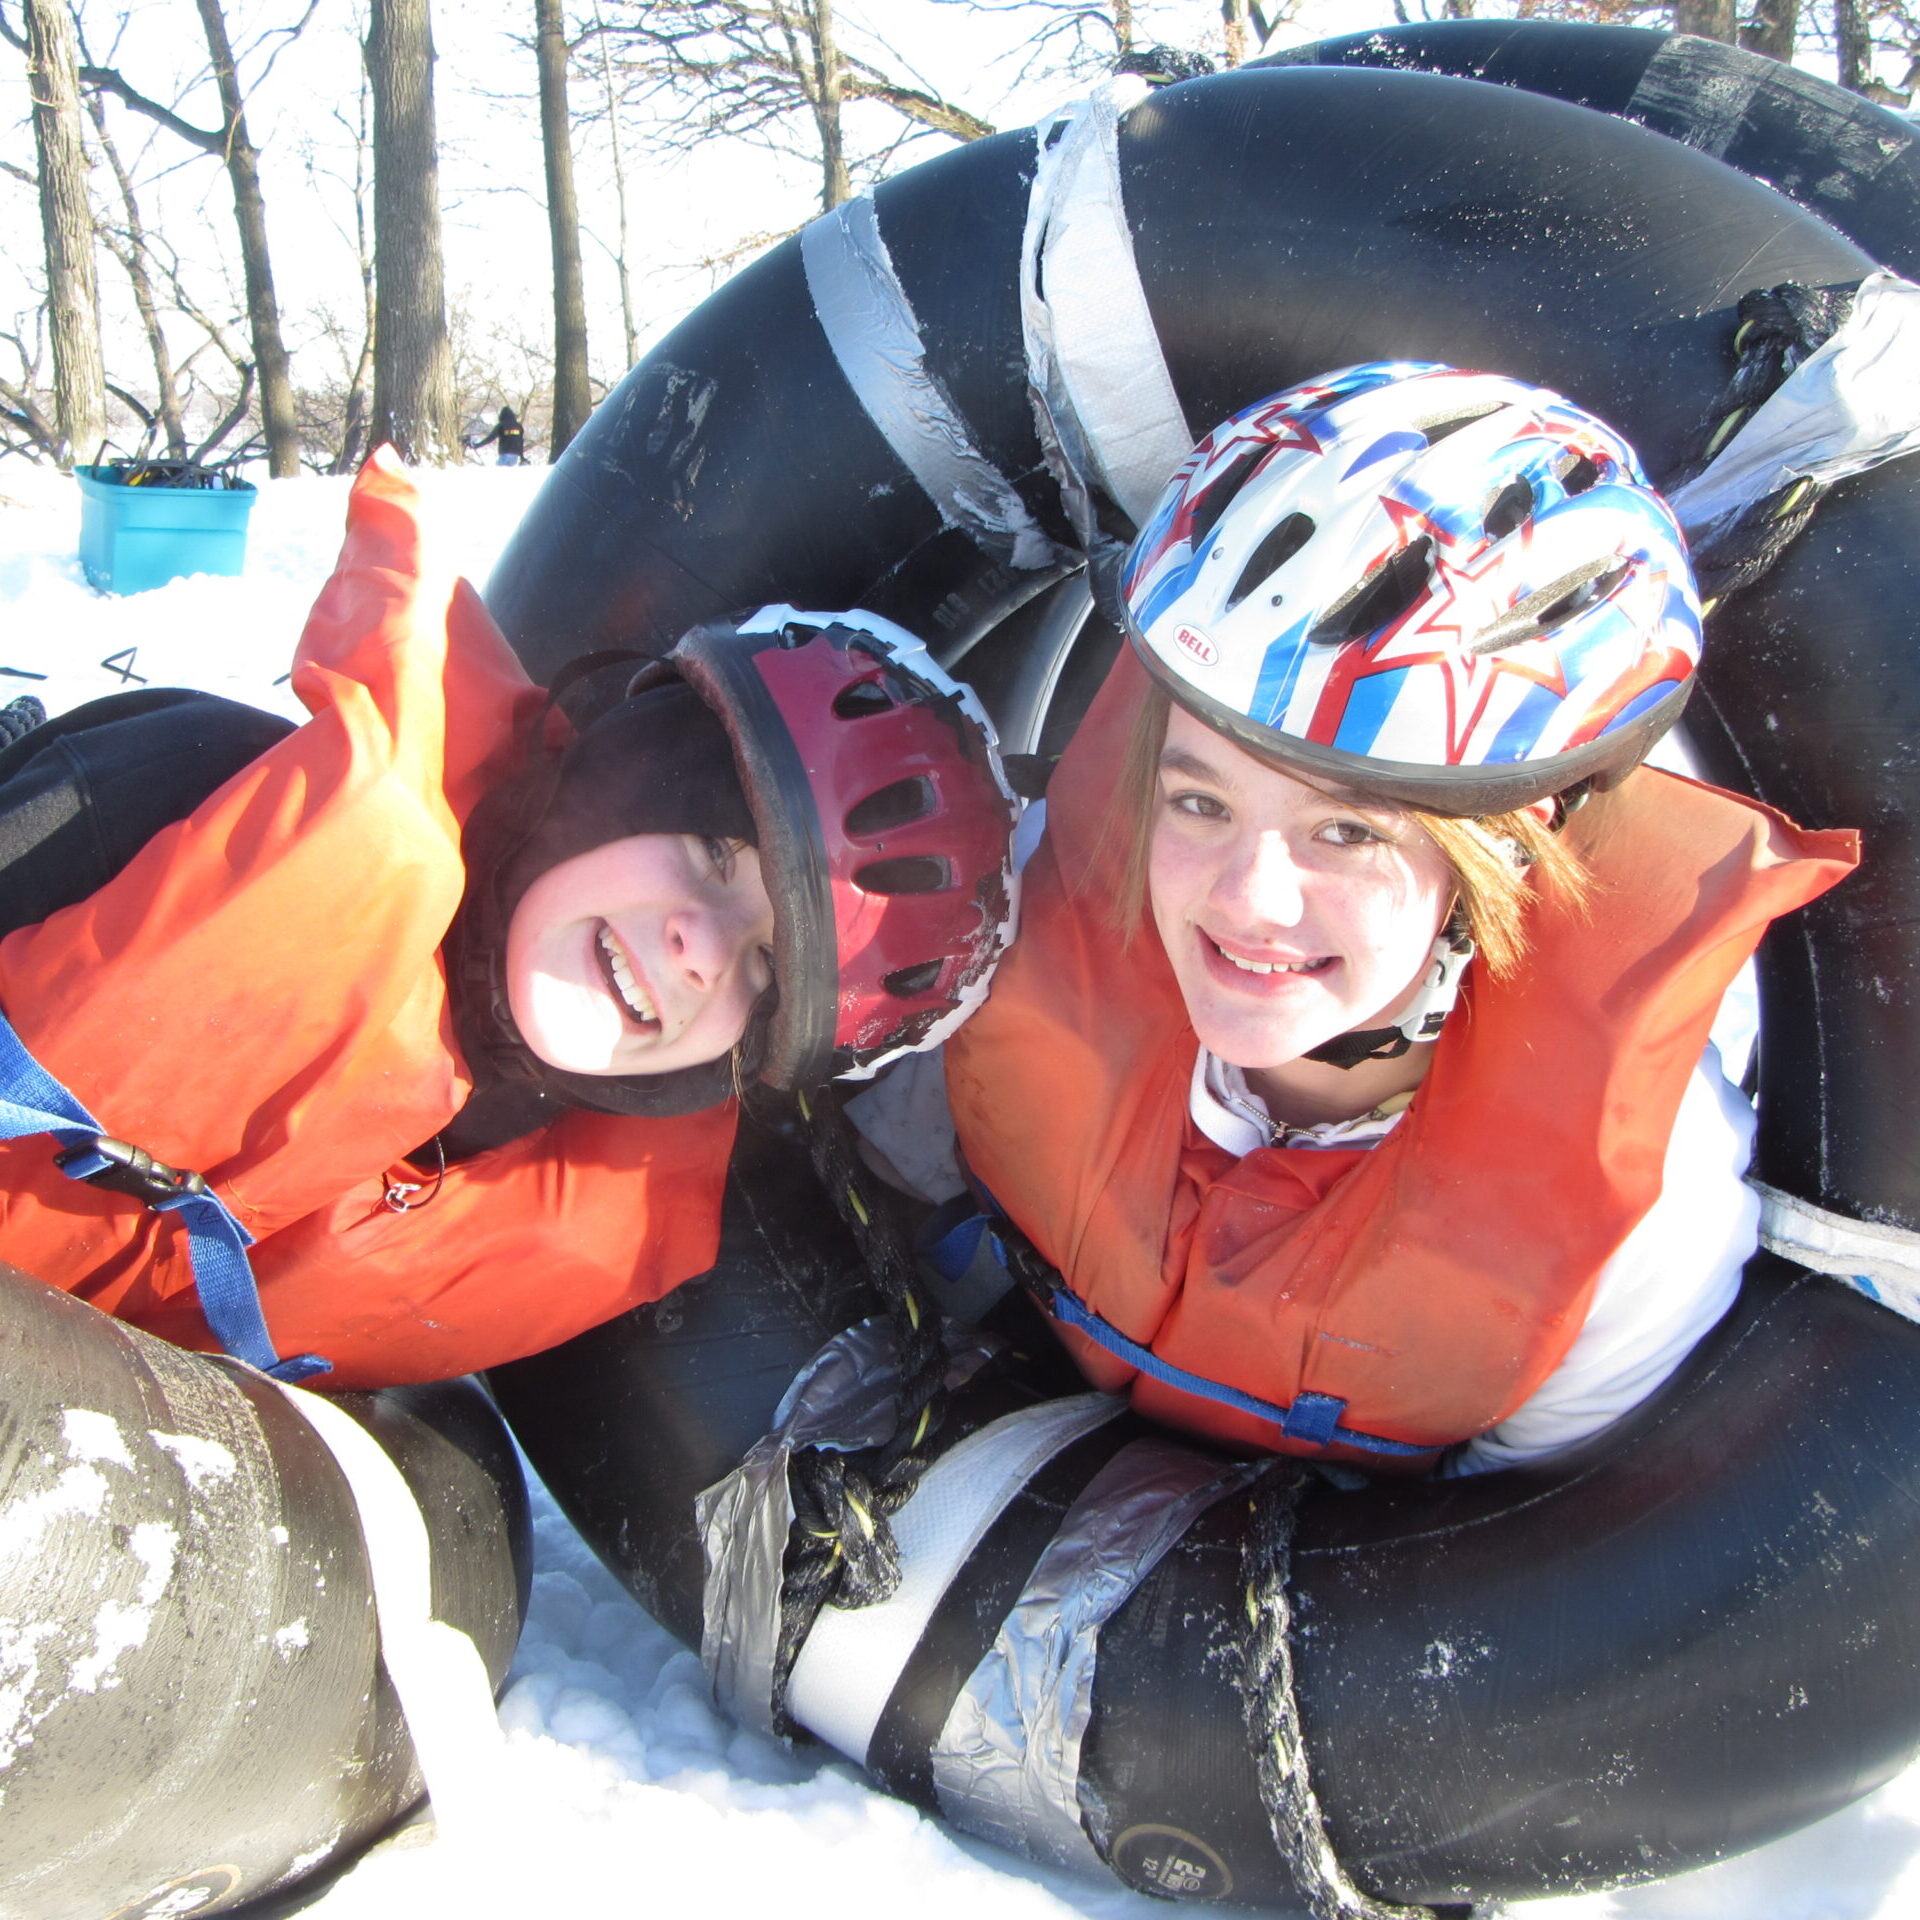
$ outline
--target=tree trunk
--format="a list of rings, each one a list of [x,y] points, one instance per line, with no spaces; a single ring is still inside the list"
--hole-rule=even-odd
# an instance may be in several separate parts
[[[553,272],[554,334],[553,411],[549,458],[556,458],[584,424],[591,410],[587,330],[567,88],[568,49],[560,0],[535,0],[537,58]]]
[[[282,336],[272,276],[257,152],[248,137],[242,99],[220,0],[197,0],[222,107],[224,160],[233,194],[257,373],[260,411],[272,477],[293,478],[300,473],[300,444],[287,355]]]
[[[1872,77],[1873,57],[1868,7],[1859,0],[1835,0],[1834,12],[1838,62],[1838,79],[1842,87],[1859,94],[1867,94]]]
[[[1135,40],[1134,7],[1133,0],[1112,0],[1112,11],[1117,55],[1124,56],[1134,50]]]
[[[76,35],[67,0],[25,0],[29,68],[47,277],[49,325],[54,362],[55,412],[62,467],[93,459],[105,436],[105,382],[97,312],[93,219],[87,192],[87,169],[78,92]]]
[[[87,101],[101,151],[114,175],[126,223],[124,250],[109,234],[107,242],[126,273],[149,345],[155,371],[157,399],[155,412],[170,458],[183,459],[188,451],[172,359],[147,266],[148,244],[132,180],[123,165],[107,123],[104,99],[95,91]]]
[[[1792,62],[1797,41],[1799,0],[1756,0],[1750,24],[1740,31],[1740,44],[1746,49],[1785,62]]]
[[[1221,0],[1221,11],[1224,29],[1226,65],[1236,68],[1244,63],[1249,55],[1250,24],[1249,17],[1249,0]]]
[[[1737,24],[1734,0],[1674,0],[1674,30],[1731,44],[1736,40]]]
[[[852,193],[842,127],[842,77],[836,39],[832,0],[810,0],[809,32],[814,62],[814,111],[819,134],[822,165],[822,209],[829,211],[851,199]]]
[[[615,257],[621,301],[625,354],[623,365],[630,368],[639,358],[629,262],[629,225],[626,174],[607,39],[596,5],[595,17],[614,178],[618,229],[618,247]]]
[[[433,52],[428,0],[373,0],[365,53],[374,102],[374,179],[376,307],[373,439],[391,442],[406,460],[442,465],[458,445],[445,300],[432,77]]]

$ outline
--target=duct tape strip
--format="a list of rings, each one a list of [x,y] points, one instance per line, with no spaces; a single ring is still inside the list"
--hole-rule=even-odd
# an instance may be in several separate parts
[[[1775,169],[1766,183],[1830,220],[1833,202],[1864,199],[1882,172],[1909,153],[1911,137],[1897,120],[1858,96],[1837,98],[1832,84],[1780,61],[1745,57],[1724,43],[1683,34],[1670,37],[1651,60],[1624,111],[1625,117],[1718,159],[1726,160],[1746,131],[1800,119],[1820,129],[1817,170],[1811,178]]]
[[[1882,269],[1863,279],[1847,321],[1782,383],[1699,475],[1670,494],[1670,503],[1690,535],[1697,535],[1740,513],[1801,476],[1829,483],[1920,449],[1920,287]]]
[[[947,1717],[933,1756],[935,1785],[942,1813],[965,1831],[1043,1862],[1099,1871],[1103,1865],[1082,1823],[1078,1786],[1081,1745],[1091,1716],[1098,1633],[1202,1512],[1256,1477],[1264,1463],[1231,1463],[1157,1437],[1133,1443],[1114,1456],[1070,1508],[996,1639]]]
[[[902,1562],[901,1585],[888,1600],[862,1609],[823,1609],[794,1666],[788,1690],[788,1711],[814,1734],[860,1765],[865,1765],[874,1729],[940,1601],[989,1528],[1038,1470],[1070,1444],[1116,1417],[1126,1406],[1121,1397],[1088,1393],[1019,1410],[973,1433],[934,1464],[891,1524]]]
[[[1757,1181],[1749,1181],[1761,1199],[1760,1240],[1767,1249],[1812,1270],[1833,1276],[1909,1320],[1920,1321],[1920,1235],[1906,1229],[1849,1219]]]
[[[1762,83],[1764,68],[1759,60],[1746,60],[1720,42],[1678,33],[1669,38],[1650,61],[1625,108],[1623,116],[1716,158],[1722,158],[1743,127],[1752,99]]]
[[[1138,525],[1195,443],[1172,381],[1141,282],[1122,194],[1118,147],[1119,122],[1149,91],[1139,76],[1122,76],[1036,128],[1038,155],[1022,247],[1022,314],[1030,389],[1041,438],[1075,526],[1091,555],[1100,543],[1087,489],[1096,484]]]
[[[500,1769],[504,1741],[485,1664],[470,1636],[432,1615],[432,1550],[425,1520],[403,1474],[376,1438],[341,1408],[322,1396],[275,1380],[275,1384],[335,1459],[353,1498],[365,1547],[383,1665],[400,1704],[440,1833],[472,1849],[489,1850],[508,1811]]]
[[[780,1628],[783,1564],[793,1516],[787,1469],[792,1453],[811,1445],[848,1453],[888,1440],[896,1419],[898,1372],[895,1344],[885,1321],[876,1318],[862,1322],[831,1339],[796,1376],[779,1405],[773,1429],[752,1447],[735,1470],[696,1497],[695,1514],[705,1558],[702,1658],[716,1701],[738,1721],[763,1732],[773,1732],[772,1696],[774,1663]],[[949,1328],[949,1387],[961,1384],[998,1349],[997,1340],[965,1330]]]
[[[1024,570],[1055,567],[1067,559],[1037,524],[1009,480],[976,445],[967,423],[927,362],[920,329],[881,233],[873,200],[860,195],[802,230],[802,261],[815,312],[844,376],[868,417],[934,504],[944,523],[963,530],[984,550]]]

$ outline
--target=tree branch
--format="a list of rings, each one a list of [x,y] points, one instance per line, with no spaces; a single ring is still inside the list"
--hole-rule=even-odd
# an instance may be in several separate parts
[[[845,97],[872,100],[886,105],[910,119],[964,142],[993,136],[998,130],[992,123],[932,94],[893,83],[856,60],[845,61],[843,87]]]
[[[216,156],[224,155],[225,143],[222,131],[198,129],[164,106],[142,94],[123,78],[116,69],[85,65],[78,70],[81,84],[112,94],[132,110],[145,115],[189,142]]]

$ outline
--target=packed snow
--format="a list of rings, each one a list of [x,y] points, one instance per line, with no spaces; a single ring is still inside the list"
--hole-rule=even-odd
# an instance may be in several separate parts
[[[676,1644],[609,1576],[539,1489],[533,1610],[499,1714],[506,1736],[487,1789],[497,1815],[484,1832],[434,1838],[423,1828],[372,1853],[308,1910],[319,1920],[419,1920],[419,1916],[682,1915],[760,1911],[798,1920],[912,1913],[914,1920],[1154,1919],[1164,1904],[1030,1867],[968,1840],[868,1786],[854,1768],[815,1749],[792,1751],[730,1725],[710,1704],[696,1656]],[[80,502],[72,480],[16,462],[0,469],[0,700],[32,691],[54,712],[137,683],[199,687],[299,717],[283,676],[305,611],[328,572],[338,543],[347,482],[317,477],[262,486],[242,577],[192,577],[125,599],[94,593],[76,561]],[[1744,1858],[1658,1886],[1537,1903],[1524,1910],[1555,1920],[1906,1920],[1920,1909],[1920,1766],[1825,1823]],[[482,583],[542,473],[472,467],[421,476],[442,555]]]

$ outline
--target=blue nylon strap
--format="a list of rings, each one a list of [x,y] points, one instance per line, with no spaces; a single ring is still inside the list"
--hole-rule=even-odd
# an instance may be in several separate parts
[[[149,1202],[157,1211],[177,1213],[188,1236],[189,1253],[201,1312],[225,1352],[275,1379],[293,1383],[330,1370],[330,1362],[312,1354],[280,1360],[263,1317],[256,1283],[245,1251],[253,1237],[212,1191],[180,1193]],[[77,1100],[32,1057],[4,1015],[0,1013],[0,1140],[48,1134],[75,1154],[62,1171],[81,1182],[118,1164],[97,1148],[106,1131]]]
[[[938,1266],[943,1252],[957,1252],[970,1230],[975,1234],[983,1227],[992,1233],[997,1257],[1038,1295],[1044,1309],[1144,1375],[1180,1391],[1221,1404],[1277,1426],[1286,1437],[1311,1445],[1337,1444],[1390,1457],[1421,1458],[1438,1450],[1378,1436],[1345,1426],[1339,1419],[1347,1403],[1335,1396],[1305,1391],[1291,1405],[1265,1400],[1168,1363],[1093,1312],[1070,1291],[1063,1277],[1027,1244],[1032,1266],[1044,1268],[1044,1279],[1027,1270],[1030,1263],[1012,1258],[1006,1236],[1020,1233],[976,1178],[973,1187],[985,1204],[983,1213],[945,1226],[938,1244],[925,1250]]]
[[[1346,1401],[1320,1393],[1301,1393],[1291,1405],[1267,1401],[1167,1363],[1090,1310],[1062,1284],[1056,1287],[1044,1302],[1053,1316],[1082,1333],[1145,1376],[1182,1391],[1222,1404],[1278,1426],[1288,1438],[1315,1445],[1340,1444],[1348,1447],[1396,1457],[1426,1457],[1437,1450],[1351,1429],[1340,1422]]]

